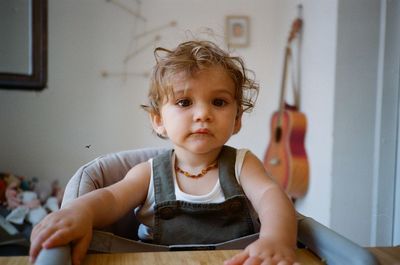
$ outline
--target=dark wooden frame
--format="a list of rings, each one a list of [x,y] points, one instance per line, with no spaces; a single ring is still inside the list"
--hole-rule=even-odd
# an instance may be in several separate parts
[[[45,88],[47,84],[47,42],[48,24],[47,26],[48,18],[48,0],[32,0],[32,16],[33,22],[32,28],[33,32],[32,37],[32,70],[33,70],[31,75],[8,73],[0,73],[0,89],[29,90],[37,91]]]

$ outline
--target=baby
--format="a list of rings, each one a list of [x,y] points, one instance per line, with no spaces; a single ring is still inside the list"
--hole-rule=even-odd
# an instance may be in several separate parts
[[[92,229],[102,227],[112,223],[134,208],[140,222],[139,237],[143,241],[166,245],[177,244],[198,244],[217,243],[258,232],[260,237],[241,252],[225,262],[226,265],[247,264],[297,264],[295,253],[297,231],[295,211],[290,200],[266,173],[261,161],[247,149],[235,149],[225,145],[231,136],[239,132],[243,112],[251,110],[258,92],[258,85],[248,77],[248,71],[239,57],[233,57],[210,41],[187,41],[172,50],[161,48],[155,50],[156,62],[151,81],[148,104],[142,106],[149,114],[153,129],[157,135],[172,142],[173,149],[132,168],[120,182],[84,195],[64,206],[62,210],[49,215],[35,227],[32,233],[30,254],[32,262],[41,249],[72,243],[72,259],[74,265],[78,264],[83,260],[92,236]]]

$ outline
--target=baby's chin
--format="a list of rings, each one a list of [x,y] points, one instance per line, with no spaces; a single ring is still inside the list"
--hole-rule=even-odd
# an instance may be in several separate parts
[[[190,141],[190,142],[185,148],[191,152],[195,154],[208,154],[214,152],[218,152],[221,150],[222,146],[221,144],[215,142],[215,139],[212,141],[206,137],[193,137]]]

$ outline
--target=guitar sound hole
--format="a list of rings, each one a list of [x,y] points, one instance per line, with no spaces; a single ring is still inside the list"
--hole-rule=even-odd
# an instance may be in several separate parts
[[[281,127],[277,127],[275,131],[275,142],[280,142],[282,135],[282,129]]]

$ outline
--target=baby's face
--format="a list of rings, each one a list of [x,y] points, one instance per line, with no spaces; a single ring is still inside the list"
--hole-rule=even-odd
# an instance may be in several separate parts
[[[173,143],[176,146],[182,147],[195,153],[205,153],[220,147],[225,144],[232,135],[239,131],[241,123],[240,115],[238,115],[238,106],[235,93],[235,84],[231,78],[222,67],[214,66],[197,72],[193,77],[186,77],[183,73],[175,76],[172,81],[173,89],[173,95],[161,106],[161,116],[153,116],[153,126],[156,132],[168,137]]]

